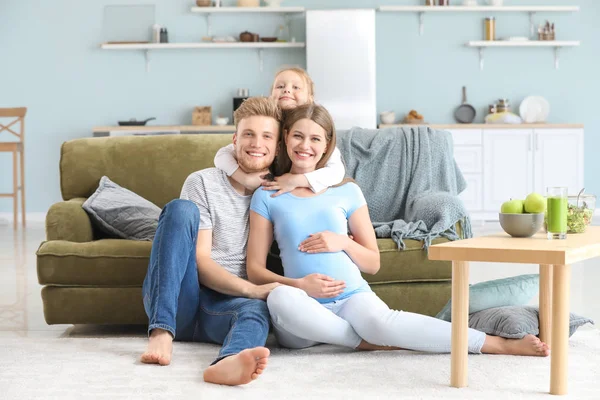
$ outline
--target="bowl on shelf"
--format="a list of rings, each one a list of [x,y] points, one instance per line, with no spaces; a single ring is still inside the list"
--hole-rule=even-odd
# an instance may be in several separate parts
[[[260,40],[263,42],[275,42],[277,39],[277,37],[262,37]]]
[[[380,113],[380,117],[382,125],[383,124],[394,124],[396,119],[395,114],[393,111],[385,111]]]
[[[212,4],[212,0],[196,0],[196,5],[199,7],[210,7]]]
[[[229,120],[229,118],[227,117],[220,117],[220,116],[215,119],[215,124],[219,126],[224,126],[228,124]]]
[[[517,214],[499,213],[499,221],[502,228],[506,233],[514,237],[531,237],[541,229],[544,222],[544,213],[530,214]]]

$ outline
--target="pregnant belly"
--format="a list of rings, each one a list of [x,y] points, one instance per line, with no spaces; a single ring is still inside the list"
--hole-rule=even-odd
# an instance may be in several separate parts
[[[358,268],[344,252],[338,253],[301,254],[301,256],[289,260],[283,259],[283,264],[285,276],[290,278],[299,279],[311,274],[317,273],[325,275],[337,280],[341,280],[345,282],[347,288],[359,286],[363,282],[362,277]]]

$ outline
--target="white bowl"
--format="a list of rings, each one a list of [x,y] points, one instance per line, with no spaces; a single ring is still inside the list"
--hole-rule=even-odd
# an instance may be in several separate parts
[[[224,126],[228,124],[229,120],[229,118],[227,117],[217,117],[215,120],[215,124],[220,126]]]
[[[381,122],[384,124],[394,124],[395,120],[395,113],[391,111],[385,111],[387,112],[383,112],[380,114]]]

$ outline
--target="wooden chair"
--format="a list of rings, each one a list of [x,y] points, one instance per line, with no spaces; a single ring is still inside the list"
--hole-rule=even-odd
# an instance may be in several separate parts
[[[5,197],[13,197],[14,221],[14,227],[16,230],[18,223],[18,192],[21,191],[21,201],[22,223],[24,228],[26,224],[25,215],[25,201],[24,146],[24,120],[27,110],[24,106],[19,108],[0,108],[0,119],[15,118],[14,120],[9,121],[8,125],[4,125],[0,122],[0,134],[5,130],[17,137],[18,141],[4,142],[0,142],[0,152],[12,152],[13,158],[13,193],[0,194],[0,198]],[[10,128],[20,122],[20,127],[19,132]],[[17,154],[21,155],[18,164]],[[20,176],[20,186],[19,183],[19,174]]]

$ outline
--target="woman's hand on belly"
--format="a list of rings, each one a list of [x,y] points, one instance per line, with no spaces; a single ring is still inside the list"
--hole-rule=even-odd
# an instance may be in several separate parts
[[[342,294],[346,286],[344,281],[336,280],[334,278],[318,273],[314,273],[298,279],[298,287],[306,292],[310,297],[317,298],[331,298],[336,297]]]
[[[339,234],[328,231],[324,231],[312,234],[299,245],[298,249],[303,252],[311,253],[336,252],[344,251],[348,243],[351,239],[346,235]]]

